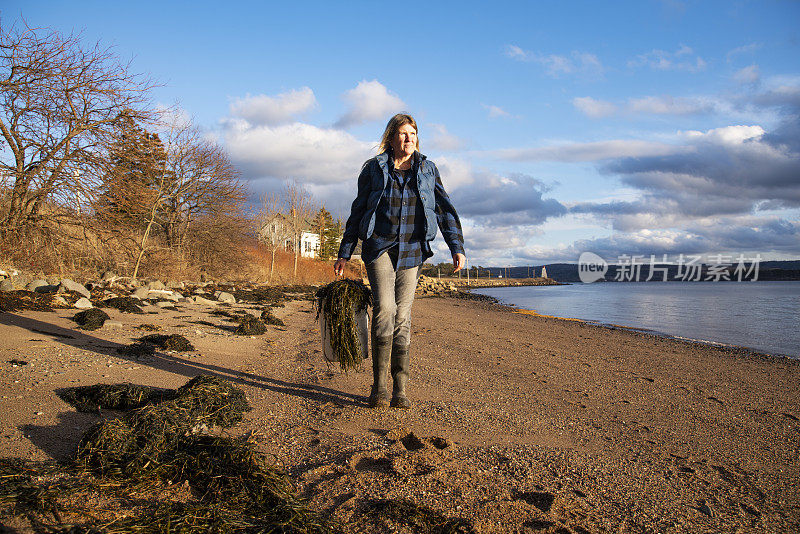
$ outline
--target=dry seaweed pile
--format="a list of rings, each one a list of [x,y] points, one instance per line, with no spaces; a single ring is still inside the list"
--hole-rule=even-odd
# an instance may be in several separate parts
[[[141,407],[149,403],[161,402],[175,397],[175,391],[125,383],[123,384],[99,384],[87,386],[81,386],[63,389],[57,392],[58,396],[81,412],[99,412],[101,408],[105,409],[126,411]]]
[[[320,288],[316,293],[317,318],[322,314],[327,324],[330,334],[331,348],[343,371],[358,368],[367,355],[362,353],[361,343],[357,327],[355,313],[364,310],[373,303],[370,289],[360,281],[349,279],[341,279]]]
[[[52,311],[52,304],[53,294],[43,294],[22,290],[15,290],[13,291],[0,291],[0,311],[5,312],[11,312],[19,310]]]
[[[246,313],[239,319],[239,324],[234,331],[235,334],[240,335],[261,335],[266,333],[266,325],[261,319]]]
[[[312,300],[316,287],[308,285],[293,285],[291,286],[262,286],[249,289],[243,289],[225,286],[223,289],[231,293],[236,298],[237,302],[247,302],[263,304],[278,307],[282,306],[285,301],[294,299],[298,297]]]
[[[0,460],[0,505],[14,505],[13,513],[36,517],[37,530],[55,532],[102,532],[125,533],[285,532],[314,533],[328,532],[328,528],[295,494],[291,481],[258,452],[252,439],[197,434],[198,430],[214,427],[228,428],[238,423],[250,408],[243,392],[226,381],[210,376],[198,376],[174,392],[171,399],[156,403],[147,403],[129,412],[121,419],[103,421],[88,431],[80,442],[77,461],[69,464],[33,463],[16,460]],[[104,514],[95,506],[76,516],[75,512],[89,499],[68,499],[77,493],[111,499],[137,508],[130,513]],[[192,495],[182,500],[133,498],[132,494],[145,488],[179,488],[189,486]]]
[[[107,313],[97,308],[90,308],[90,309],[79,312],[73,316],[73,320],[84,330],[96,330],[103,326],[106,320],[110,318]]]
[[[133,297],[113,297],[102,302],[106,306],[115,308],[122,312],[127,313],[144,314],[143,309],[139,306],[140,301]]]
[[[180,352],[194,351],[195,347],[183,336],[179,334],[174,334],[170,335],[164,334],[149,334],[138,339],[139,342],[153,344],[165,350]]]

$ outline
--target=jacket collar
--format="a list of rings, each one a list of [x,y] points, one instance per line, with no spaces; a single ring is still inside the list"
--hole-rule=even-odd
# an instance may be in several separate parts
[[[386,151],[378,155],[376,158],[380,166],[384,172],[386,176],[388,176],[389,170],[389,159],[392,153],[391,148]],[[428,158],[423,154],[416,150],[413,156],[413,167],[418,169],[422,161]]]

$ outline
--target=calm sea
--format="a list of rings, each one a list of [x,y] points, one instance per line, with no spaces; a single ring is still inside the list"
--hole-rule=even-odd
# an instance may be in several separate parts
[[[785,282],[701,282],[599,283],[556,286],[534,286],[479,289],[475,292],[494,297],[503,303],[537,311],[542,314],[581,319],[600,323],[622,325],[683,338],[743,346],[763,352],[800,358],[800,281]]]

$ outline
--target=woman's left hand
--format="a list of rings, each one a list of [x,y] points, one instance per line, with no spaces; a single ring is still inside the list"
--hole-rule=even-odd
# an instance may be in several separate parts
[[[466,266],[466,255],[459,253],[457,253],[452,256],[454,268],[454,272],[462,269]]]

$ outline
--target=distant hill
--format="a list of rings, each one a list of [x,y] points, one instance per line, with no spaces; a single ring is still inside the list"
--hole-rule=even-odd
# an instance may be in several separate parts
[[[580,282],[577,264],[565,263],[554,263],[545,265],[510,267],[506,268],[496,267],[490,267],[485,269],[491,273],[491,277],[526,278],[530,276],[537,276],[541,274],[542,266],[546,268],[548,277],[560,282],[569,283],[576,283]],[[788,260],[786,261],[762,261],[759,266],[757,280],[762,281],[800,281],[800,260]],[[678,277],[679,266],[656,264],[657,269],[666,268],[668,281],[675,281]],[[614,282],[621,267],[624,274],[628,274],[623,267],[611,264],[605,276],[605,281]],[[649,263],[640,267],[639,281],[645,281],[649,275]],[[700,277],[704,281],[709,275],[709,265],[705,264],[701,266]],[[736,281],[735,265],[727,269],[727,276]],[[662,271],[657,270],[654,276],[654,281],[663,281]],[[750,280],[754,277],[751,272],[748,276],[742,276],[743,280]],[[748,263],[745,267],[751,267]]]

